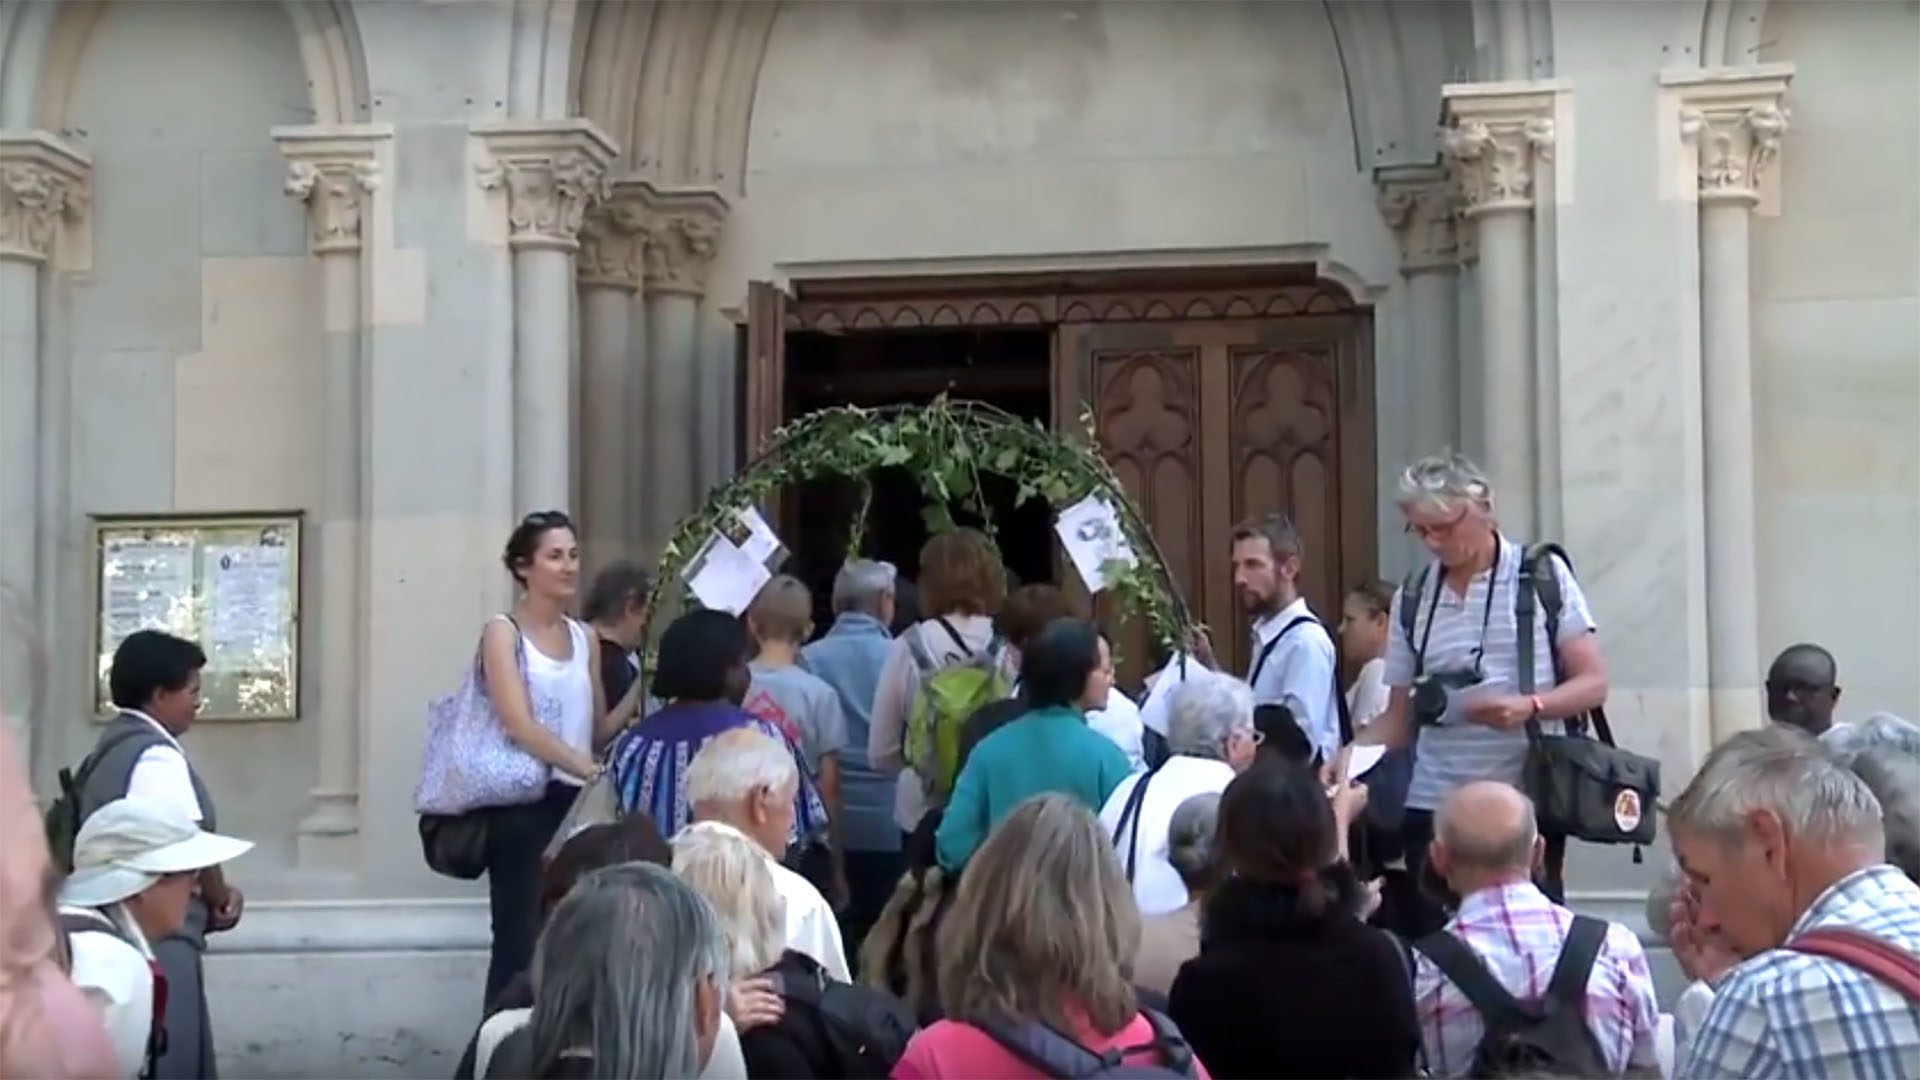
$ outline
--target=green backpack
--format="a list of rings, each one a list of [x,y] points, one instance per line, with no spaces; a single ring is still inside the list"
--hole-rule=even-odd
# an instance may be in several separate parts
[[[999,639],[992,641],[984,651],[974,652],[946,618],[936,620],[960,650],[961,658],[942,664],[926,648],[917,631],[908,631],[908,648],[920,675],[920,689],[912,705],[906,728],[903,754],[920,778],[927,793],[935,802],[944,802],[952,790],[960,767],[960,750],[964,725],[977,709],[1010,696],[1010,686],[999,666]]]

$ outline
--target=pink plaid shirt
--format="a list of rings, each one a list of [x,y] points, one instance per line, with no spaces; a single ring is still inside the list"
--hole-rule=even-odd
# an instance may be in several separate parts
[[[1551,901],[1531,883],[1516,882],[1481,890],[1466,898],[1446,929],[1467,944],[1511,994],[1523,1002],[1543,996],[1572,923],[1573,913]],[[1641,945],[1629,928],[1613,923],[1592,969],[1586,995],[1586,1020],[1616,1077],[1630,1068],[1658,1068],[1657,1043],[1659,1012],[1654,985]],[[1414,997],[1429,1066],[1436,1077],[1466,1076],[1485,1029],[1480,1016],[1462,993],[1422,954],[1416,953]]]

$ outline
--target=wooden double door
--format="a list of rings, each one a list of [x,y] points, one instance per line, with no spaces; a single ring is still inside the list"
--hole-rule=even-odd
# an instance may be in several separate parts
[[[1275,510],[1290,514],[1302,538],[1304,591],[1321,617],[1336,621],[1344,591],[1377,572],[1375,406],[1370,310],[1353,305],[1336,285],[1295,279],[1257,286],[1225,281],[1120,290],[1109,280],[974,283],[964,292],[954,283],[872,285],[873,295],[843,283],[790,295],[759,285],[752,290],[742,393],[742,431],[749,450],[787,418],[783,347],[785,331],[938,325],[942,311],[1052,329],[1055,426],[1074,433],[1090,409],[1102,450],[1143,514],[1193,615],[1211,627],[1221,660],[1241,672],[1250,659],[1245,622],[1232,586],[1231,537],[1237,523]],[[1144,632],[1121,630],[1129,659],[1143,656]]]

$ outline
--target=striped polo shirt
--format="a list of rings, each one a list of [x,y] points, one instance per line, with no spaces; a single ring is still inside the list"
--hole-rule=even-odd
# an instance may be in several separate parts
[[[1401,589],[1393,598],[1384,678],[1389,687],[1411,687],[1415,677],[1414,648],[1426,636],[1425,673],[1470,670],[1480,642],[1489,589],[1493,590],[1482,668],[1486,681],[1504,683],[1508,693],[1520,692],[1515,602],[1523,549],[1502,535],[1497,566],[1474,576],[1464,597],[1445,586],[1438,562],[1429,566],[1422,595],[1408,598]],[[1520,784],[1528,742],[1524,728],[1504,731],[1466,720],[1456,702],[1439,724],[1419,729],[1415,766],[1406,805],[1411,809],[1435,810],[1455,787],[1478,779]],[[1557,635],[1562,643],[1597,629],[1582,591],[1566,565],[1556,558],[1551,561],[1563,596]],[[1536,609],[1534,636],[1534,692],[1543,692],[1556,684],[1543,611]],[[1404,603],[1416,603],[1412,642],[1401,631],[1401,608]],[[1557,721],[1542,721],[1547,733],[1557,733],[1563,726]]]

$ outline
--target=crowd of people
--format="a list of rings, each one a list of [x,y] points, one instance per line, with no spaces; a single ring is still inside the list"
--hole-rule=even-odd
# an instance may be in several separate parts
[[[1498,530],[1492,487],[1470,460],[1445,453],[1404,470],[1398,505],[1431,556],[1403,583],[1359,582],[1330,628],[1302,596],[1300,538],[1281,515],[1247,523],[1225,554],[1250,623],[1247,671],[1222,671],[1204,634],[1177,644],[1138,701],[1116,686],[1111,642],[1053,585],[1010,585],[990,540],[965,528],[930,538],[911,585],[888,563],[849,561],[833,583],[831,625],[817,633],[807,586],[776,575],[741,616],[695,609],[670,621],[642,673],[638,650],[652,578],[633,563],[608,566],[579,598],[579,541],[564,514],[530,514],[505,546],[517,604],[483,628],[473,678],[479,721],[503,731],[502,751],[540,764],[538,784],[470,811],[493,917],[485,1006],[457,1073],[463,1077],[975,1077],[1920,1076],[1920,728],[1888,715],[1838,723],[1834,659],[1813,645],[1786,651],[1767,675],[1768,726],[1726,739],[1663,810],[1673,857],[1647,915],[1693,984],[1664,1010],[1637,932],[1565,906],[1565,835],[1543,829],[1529,757],[1543,732],[1579,734],[1608,691],[1597,621],[1565,557],[1536,554]],[[9,964],[50,958],[104,1015],[107,1040],[94,1060],[77,1035],[48,1042],[37,1025],[87,1026],[43,965],[5,983],[3,1075],[170,1076],[214,1076],[198,950],[240,915],[242,899],[218,869],[248,846],[214,831],[213,803],[176,739],[191,725],[200,665],[190,642],[137,633],[115,655],[111,689],[123,711],[85,763],[64,881],[38,937],[9,933]],[[608,797],[601,821],[581,813],[598,790]]]

